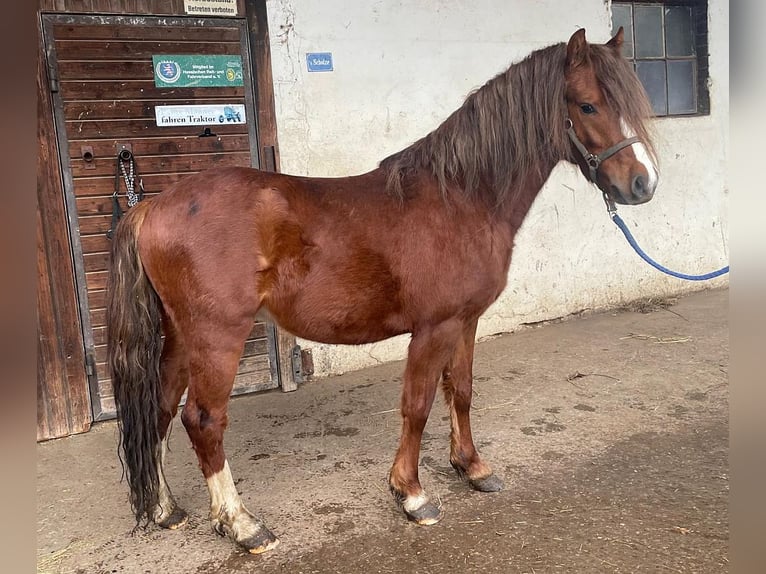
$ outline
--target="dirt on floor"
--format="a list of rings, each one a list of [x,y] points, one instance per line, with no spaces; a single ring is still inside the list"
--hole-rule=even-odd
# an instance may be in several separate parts
[[[728,572],[728,290],[714,290],[674,299],[646,301],[615,311],[578,317],[493,338],[476,345],[473,433],[482,455],[505,480],[506,490],[492,494],[475,493],[456,477],[449,464],[449,414],[438,398],[424,434],[420,468],[421,483],[446,512],[440,524],[422,528],[406,521],[387,491],[386,477],[397,445],[402,361],[305,384],[295,393],[271,392],[232,399],[225,445],[232,471],[245,503],[282,539],[275,551],[252,557],[210,530],[207,489],[180,421],[175,421],[166,475],[174,493],[191,518],[179,532],[150,527],[131,534],[134,525],[117,455],[116,423],[99,423],[87,434],[39,444],[37,471],[38,574],[185,573],[441,573],[656,572],[719,573]]]

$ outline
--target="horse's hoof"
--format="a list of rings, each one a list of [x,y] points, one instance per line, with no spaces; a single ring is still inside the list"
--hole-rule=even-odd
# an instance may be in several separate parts
[[[169,516],[156,522],[157,525],[163,528],[174,530],[180,529],[182,527],[187,523],[188,519],[187,513],[177,506]]]
[[[278,538],[266,528],[264,527],[256,534],[237,543],[253,555],[260,554],[271,550],[278,546],[280,542]]]
[[[469,484],[474,490],[482,492],[498,492],[504,489],[504,481],[495,474],[492,474],[484,478],[478,479],[468,479]]]
[[[465,470],[460,466],[451,460],[451,464],[460,478],[467,481],[472,489],[481,492],[497,492],[503,490],[504,486],[503,480],[493,473],[483,478],[474,479],[470,478]]]
[[[393,485],[389,483],[389,489],[397,504],[404,512],[408,520],[420,525],[433,525],[440,521],[443,516],[442,512],[439,508],[429,501],[425,494],[413,496],[408,496],[396,489]]]
[[[438,523],[443,518],[443,512],[435,505],[429,501],[416,509],[410,510],[404,509],[405,514],[409,520],[419,525],[426,526]]]

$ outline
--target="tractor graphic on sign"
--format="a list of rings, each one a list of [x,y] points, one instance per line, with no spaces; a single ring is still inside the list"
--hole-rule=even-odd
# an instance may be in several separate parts
[[[219,116],[219,122],[224,124],[224,121],[229,122],[241,122],[241,116],[239,112],[233,108],[229,106],[224,106],[223,114]]]

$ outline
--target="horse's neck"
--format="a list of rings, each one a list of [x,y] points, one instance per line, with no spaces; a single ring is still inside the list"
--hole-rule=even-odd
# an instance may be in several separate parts
[[[524,181],[516,184],[504,203],[497,209],[496,218],[501,224],[510,226],[514,235],[526,217],[531,207],[555,166],[555,164],[541,171],[540,175],[531,175]]]

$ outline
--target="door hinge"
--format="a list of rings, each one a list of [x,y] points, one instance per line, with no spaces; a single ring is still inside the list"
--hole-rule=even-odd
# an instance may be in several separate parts
[[[96,369],[94,356],[90,353],[86,352],[85,363],[86,373],[88,377],[93,377],[96,373]]]
[[[301,348],[299,345],[295,345],[291,351],[291,362],[293,378],[294,382],[297,384],[303,383],[303,376],[302,359]]]
[[[47,66],[48,76],[49,88],[52,93],[57,93],[59,90],[59,81],[56,68],[53,63],[52,55],[49,51],[47,54]]]

